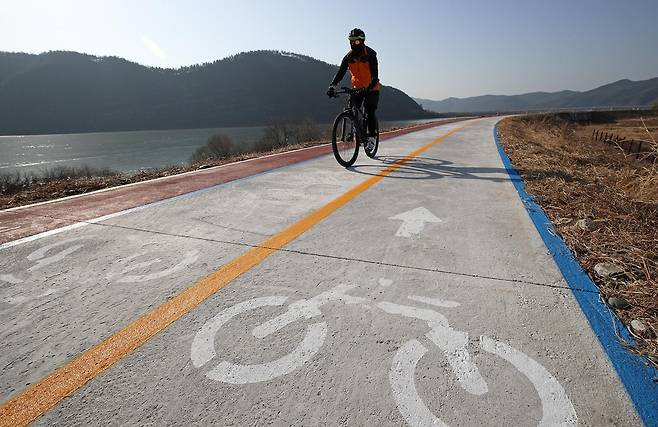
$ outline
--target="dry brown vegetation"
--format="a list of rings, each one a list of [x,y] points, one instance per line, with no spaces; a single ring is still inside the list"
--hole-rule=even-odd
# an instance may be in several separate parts
[[[501,142],[515,167],[523,178],[528,192],[533,195],[552,221],[556,229],[599,288],[603,298],[627,327],[634,320],[642,322],[649,329],[641,334],[634,328],[628,328],[638,338],[632,349],[648,357],[658,367],[658,223],[658,166],[656,162],[627,155],[618,147],[591,139],[593,129],[598,128],[631,138],[650,139],[638,116],[625,116],[602,123],[578,122],[569,119],[569,115],[533,115],[505,119],[498,126]],[[595,273],[595,266],[608,262],[621,268],[619,272],[606,277]],[[658,139],[658,117],[654,114],[643,118],[654,138]]]

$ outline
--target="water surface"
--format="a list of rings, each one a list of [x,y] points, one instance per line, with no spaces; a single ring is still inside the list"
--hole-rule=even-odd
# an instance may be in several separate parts
[[[172,130],[117,132],[16,136],[0,136],[0,174],[18,172],[25,173],[40,173],[59,166],[78,167],[85,165],[100,169],[108,168],[114,170],[127,172],[187,163],[196,149],[205,144],[209,136],[216,134],[224,134],[230,137],[236,144],[249,149],[262,137],[264,126],[255,127],[236,127]],[[405,126],[433,120],[384,121],[380,125],[382,129]]]

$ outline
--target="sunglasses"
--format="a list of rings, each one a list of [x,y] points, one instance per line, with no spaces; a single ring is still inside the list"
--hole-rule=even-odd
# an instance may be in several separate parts
[[[362,40],[358,39],[350,39],[350,43],[356,45],[358,45],[362,43]]]

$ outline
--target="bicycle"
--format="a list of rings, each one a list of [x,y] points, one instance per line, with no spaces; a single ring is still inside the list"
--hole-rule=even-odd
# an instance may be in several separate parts
[[[379,144],[379,128],[377,123],[376,127],[375,142],[374,146],[368,149],[367,144],[367,123],[368,117],[362,102],[360,106],[357,106],[356,95],[360,90],[346,87],[342,87],[334,93],[334,98],[343,93],[349,95],[347,106],[336,118],[333,125],[332,136],[332,146],[334,155],[339,164],[346,167],[353,165],[358,155],[359,145],[363,146],[367,156],[373,159],[377,152]]]
[[[342,303],[348,305],[357,305],[380,310],[388,314],[414,319],[426,324],[430,330],[423,334],[431,348],[426,347],[418,338],[412,338],[403,343],[394,355],[389,373],[389,381],[394,399],[398,409],[409,425],[424,425],[443,426],[447,425],[428,408],[414,385],[415,372],[418,362],[432,350],[441,354],[445,358],[455,380],[469,395],[482,396],[490,391],[487,382],[481,374],[469,351],[469,334],[452,328],[444,315],[433,309],[384,301],[376,303],[367,298],[349,295],[356,285],[341,284],[307,299],[300,299],[289,304],[286,311],[253,328],[251,334],[258,339],[263,339],[296,322],[308,321],[304,336],[296,348],[280,357],[264,363],[244,364],[223,359],[204,375],[209,379],[235,385],[252,384],[271,380],[291,373],[300,368],[316,356],[325,342],[329,326],[322,318],[322,307],[328,304]],[[564,389],[555,377],[539,363],[521,351],[501,341],[485,336],[480,336],[479,347],[486,354],[498,357],[515,369],[533,386],[542,404],[542,418],[539,422],[540,426],[555,425],[574,426],[578,424],[576,412]],[[250,299],[236,304],[221,311],[206,322],[194,337],[191,347],[191,359],[194,366],[199,369],[218,356],[215,349],[215,335],[230,321],[235,317],[261,308],[283,306],[289,299],[285,296],[271,296]],[[445,308],[455,308],[461,305],[457,302],[428,297],[411,295],[409,300],[426,305]]]

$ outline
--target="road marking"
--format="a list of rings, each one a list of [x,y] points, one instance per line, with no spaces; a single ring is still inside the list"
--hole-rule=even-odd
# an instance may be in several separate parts
[[[108,279],[120,283],[131,283],[144,282],[163,278],[189,267],[197,261],[199,253],[198,249],[186,252],[182,260],[176,265],[167,269],[147,274],[136,274],[130,275],[126,273],[136,270],[143,269],[162,262],[161,258],[157,258],[125,267],[120,273],[108,273]],[[145,254],[144,253],[138,253],[126,259],[121,263],[126,264],[135,259]]]
[[[379,302],[378,307],[388,313],[400,315],[406,317],[424,320],[431,329],[426,335],[435,345],[443,351],[458,381],[464,390],[475,395],[481,395],[487,392],[488,388],[477,367],[471,360],[467,347],[468,343],[468,334],[451,328],[446,317],[436,311],[386,302]]]
[[[494,354],[504,359],[511,364],[532,383],[540,398],[543,410],[543,416],[539,424],[540,427],[557,426],[576,426],[579,422],[574,408],[564,389],[554,377],[541,365],[530,357],[508,345],[484,336],[480,336],[480,347],[487,352]]]
[[[62,288],[49,288],[43,293],[35,296],[29,295],[28,296],[24,295],[17,295],[13,297],[9,297],[4,299],[5,302],[11,305],[19,305],[29,301],[47,297],[56,293],[65,291],[69,289],[67,286]]]
[[[432,298],[420,296],[408,296],[408,299],[432,305],[439,307],[450,308],[454,308],[460,306],[460,303],[453,301],[446,300],[442,300],[437,298]]]
[[[472,395],[481,396],[489,392],[488,386],[468,351],[468,333],[455,330],[450,327],[444,315],[436,311],[384,301],[375,306],[387,313],[426,321],[431,330],[425,335],[446,357],[454,375],[462,388]],[[480,346],[484,351],[500,357],[512,365],[531,382],[540,397],[543,414],[539,426],[563,425],[568,426],[578,425],[574,408],[561,385],[544,367],[520,351],[508,345],[481,335]],[[323,346],[327,333],[327,322],[317,322],[307,326],[305,337],[291,352],[269,362],[253,364],[244,364],[222,361],[204,375],[210,379],[238,385],[268,381],[291,373],[312,359]],[[400,346],[394,357],[389,376],[392,393],[401,414],[411,426],[446,425],[428,409],[419,395],[415,386],[415,371],[417,363],[429,350],[415,338]],[[321,307],[330,302],[341,302],[346,305],[355,304],[363,305],[369,299],[346,294],[357,285],[340,284],[309,299],[301,299],[290,304],[287,311],[253,328],[252,335],[256,338],[264,338],[301,319],[310,319],[322,315]],[[200,368],[217,356],[215,349],[215,335],[233,318],[244,313],[264,307],[279,307],[289,300],[285,295],[249,299],[224,309],[207,321],[194,337],[191,348],[191,359],[194,366]],[[434,305],[453,307],[461,305],[456,302],[417,296],[408,296],[409,299]]]
[[[36,270],[41,269],[51,264],[61,261],[68,256],[84,247],[83,244],[74,245],[57,253],[47,257],[45,256],[51,249],[84,239],[86,237],[77,237],[53,243],[45,246],[35,251],[26,257],[30,261],[34,261],[37,263],[28,269],[27,272],[32,272]]]
[[[206,374],[207,378],[232,384],[240,384],[255,383],[270,380],[289,373],[300,367],[314,357],[324,343],[327,332],[327,326],[326,322],[318,322],[308,326],[306,333],[301,343],[291,352],[273,361],[261,364],[245,365],[223,361]]]
[[[269,297],[261,297],[241,302],[223,310],[207,321],[195,336],[191,348],[191,359],[194,366],[198,368],[204,365],[216,356],[215,347],[214,343],[216,334],[222,327],[226,323],[236,316],[249,311],[262,307],[280,306],[285,303],[288,297],[284,296],[273,296]]]
[[[427,222],[438,223],[444,222],[423,207],[418,207],[418,208],[405,212],[389,218],[392,220],[401,220],[403,221],[396,233],[396,236],[401,237],[416,237],[420,235]]]
[[[257,338],[264,338],[280,330],[286,326],[302,318],[310,319],[321,315],[320,307],[330,302],[341,302],[347,305],[354,304],[359,304],[367,301],[366,298],[350,296],[346,292],[355,288],[355,285],[340,284],[329,290],[321,293],[310,299],[302,299],[290,304],[288,311],[281,315],[264,323],[253,330],[253,336]]]
[[[538,425],[542,427],[553,426],[577,426],[578,420],[574,407],[561,386],[553,376],[541,365],[523,353],[505,344],[484,336],[480,336],[480,347],[487,352],[498,356],[510,363],[533,384],[541,400],[543,416]],[[429,350],[416,339],[412,339],[401,346],[394,356],[389,376],[389,380],[395,400],[399,410],[409,425],[414,426],[448,426],[429,410],[418,393],[415,384],[415,370],[419,361]]]
[[[308,326],[303,341],[291,352],[275,360],[265,363],[246,365],[223,361],[206,374],[207,378],[232,384],[243,384],[267,381],[287,374],[304,365],[320,350],[326,337],[327,329],[327,322],[317,322]],[[254,328],[251,334],[256,338],[262,339],[301,319],[311,319],[322,314],[319,308],[330,302],[341,302],[347,305],[365,302],[366,298],[350,296],[346,292],[356,287],[355,285],[341,284],[310,299],[301,299],[290,304],[286,312]],[[215,335],[226,323],[239,314],[265,306],[281,306],[288,298],[284,296],[256,298],[243,302],[223,310],[205,323],[195,336],[191,348],[191,357],[193,365],[198,368],[204,365],[216,356],[215,349]]]
[[[443,350],[454,373],[461,387],[470,394],[478,396],[488,393],[488,387],[475,364],[471,359],[470,354],[467,348],[468,344],[468,335],[466,332],[456,331],[451,328],[435,326],[426,335],[437,347]]]
[[[431,411],[426,407],[419,395],[415,385],[415,369],[418,362],[428,351],[419,341],[413,339],[404,344],[395,354],[389,375],[389,379],[394,397],[400,412],[409,425],[414,426],[436,426],[447,427],[447,425],[433,415]]]
[[[205,375],[210,379],[233,384],[245,384],[266,381],[291,372],[300,367],[310,360],[322,346],[326,337],[327,327],[326,322],[318,322],[308,326],[306,334],[302,342],[290,353],[271,362],[249,365],[238,364],[226,361],[222,361]],[[281,306],[288,298],[284,296],[275,296],[257,298],[239,303],[222,311],[206,322],[199,332],[195,336],[191,348],[191,359],[194,366],[198,368],[202,367],[216,356],[215,347],[215,335],[232,318],[248,311],[268,306]]]
[[[66,220],[74,223],[70,225],[29,236],[16,240],[1,244],[0,245],[0,250],[7,249],[18,245],[61,233],[104,221],[144,209],[148,207],[152,207],[166,202],[172,200],[170,199],[161,201],[136,207],[92,219],[79,222],[75,222],[75,220]]]
[[[381,170],[380,173],[364,181],[264,242],[208,275],[166,302],[143,315],[114,334],[77,357],[42,380],[31,386],[0,406],[0,426],[26,425],[40,416],[58,403],[137,348],[231,282],[301,235],[315,225],[420,154],[467,126],[468,124],[450,130],[424,146],[411,152],[395,163]]]

